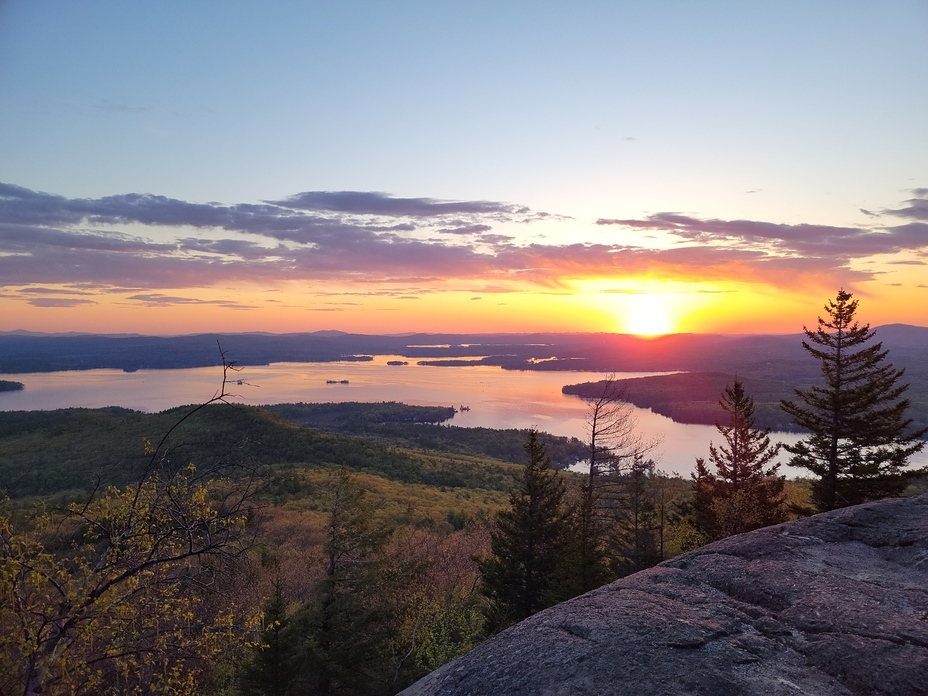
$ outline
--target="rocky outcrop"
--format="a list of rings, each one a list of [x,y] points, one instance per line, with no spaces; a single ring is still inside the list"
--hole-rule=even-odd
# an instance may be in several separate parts
[[[774,696],[871,694],[904,695],[928,694],[928,497],[882,501],[828,513],[722,540],[539,613],[477,647],[468,654],[430,674],[402,693],[406,696],[697,694]]]

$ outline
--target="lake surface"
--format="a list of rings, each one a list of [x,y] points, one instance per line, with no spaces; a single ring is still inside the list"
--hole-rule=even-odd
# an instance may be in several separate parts
[[[387,361],[404,359],[399,356],[374,356],[373,361],[321,363],[276,363],[266,366],[250,366],[231,374],[226,390],[230,401],[254,405],[292,402],[395,401],[414,405],[467,406],[470,411],[459,411],[449,423],[464,427],[519,428],[533,427],[558,435],[588,439],[586,401],[560,392],[563,385],[603,379],[601,372],[552,372],[504,370],[490,366],[443,367],[415,365],[390,366]],[[213,397],[222,386],[222,370],[218,367],[143,371],[98,370],[2,375],[3,379],[23,382],[24,391],[0,392],[0,410],[49,410],[58,408],[119,406],[153,413],[179,405],[200,403]],[[661,470],[687,475],[693,470],[696,456],[708,457],[708,444],[722,440],[714,426],[680,424],[648,410],[633,408],[643,439],[660,441],[651,453]],[[795,443],[799,438],[797,434],[773,433],[772,440]],[[656,373],[619,373],[620,378],[650,375]],[[804,472],[783,467],[783,473],[793,477]],[[918,459],[920,465],[928,464],[928,452]],[[326,380],[348,380],[348,384],[328,384]]]

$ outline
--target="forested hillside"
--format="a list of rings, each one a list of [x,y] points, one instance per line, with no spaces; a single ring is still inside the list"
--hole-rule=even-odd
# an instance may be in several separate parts
[[[172,432],[165,450],[167,458],[179,464],[194,463],[201,465],[223,460],[275,467],[298,465],[321,468],[342,466],[406,483],[506,490],[510,480],[509,468],[502,462],[484,457],[478,446],[471,448],[470,456],[455,456],[450,452],[417,452],[360,437],[350,437],[299,426],[266,409],[239,405],[215,404],[206,408]],[[0,487],[13,497],[74,489],[81,490],[100,484],[124,484],[135,479],[150,458],[145,443],[157,443],[172,425],[193,408],[180,407],[152,415],[114,407],[101,409],[65,409],[52,411],[0,412]],[[428,408],[405,407],[410,412],[429,414]]]
[[[495,514],[503,508],[525,460],[525,432],[457,429],[433,424],[448,414],[441,410],[391,404],[281,405],[267,409],[216,403],[189,415],[195,406],[148,414],[115,408],[0,413],[0,487],[10,496],[0,510],[4,592],[19,592],[37,602],[24,618],[11,602],[0,610],[0,627],[6,647],[0,656],[0,687],[5,692],[15,685],[27,655],[43,660],[43,646],[59,645],[42,618],[50,610],[83,621],[96,638],[79,631],[72,646],[42,668],[51,680],[44,693],[61,693],[66,675],[108,680],[119,690],[137,683],[169,693],[186,693],[181,684],[145,670],[134,675],[125,660],[105,651],[147,650],[195,679],[197,693],[276,693],[260,685],[271,675],[285,674],[291,659],[313,666],[291,682],[327,693],[390,694],[477,644],[488,634],[477,561],[487,556]],[[155,566],[153,574],[119,576],[120,569],[144,568],[152,548],[183,550],[189,543],[192,557]],[[690,488],[685,480],[654,477],[665,511]],[[285,661],[241,642],[259,630],[265,645],[272,645],[279,628],[289,651]],[[661,558],[679,552],[686,538],[668,523],[661,530]],[[583,448],[580,442],[542,436],[553,450],[575,458]],[[137,577],[139,605],[115,599],[126,578]],[[122,605],[138,613],[139,631],[118,632]],[[147,625],[182,636],[180,654],[143,627]],[[36,567],[74,597],[57,608],[54,585],[36,579]],[[578,496],[583,477],[562,472],[569,496]],[[316,422],[351,435],[298,425],[280,414],[304,423]],[[323,652],[307,639],[324,634],[331,643]],[[102,554],[109,544],[120,560],[112,567]],[[186,589],[176,583],[187,575],[198,580]],[[161,603],[177,611],[151,613]],[[339,605],[348,612],[325,619]],[[658,529],[654,516],[648,534]]]
[[[712,425],[722,419],[724,414],[719,404],[719,393],[738,376],[735,372],[695,372],[689,372],[618,380],[629,402],[641,408],[648,408],[677,422]],[[741,376],[746,390],[753,395],[756,404],[757,425],[777,431],[801,432],[780,406],[781,401],[794,398],[796,387],[809,388],[810,380],[792,381],[750,376]],[[928,426],[928,377],[912,381],[905,395],[911,402],[911,409],[908,415],[912,418],[914,431]],[[601,389],[598,382],[564,385],[562,392],[586,398]],[[907,379],[910,374],[919,375],[921,365],[905,374]]]

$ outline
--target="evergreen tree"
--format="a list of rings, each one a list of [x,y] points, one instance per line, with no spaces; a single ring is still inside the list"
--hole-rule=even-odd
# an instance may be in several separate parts
[[[719,402],[728,417],[728,425],[716,425],[725,442],[717,447],[714,443],[710,444],[710,460],[716,471],[711,471],[702,458],[697,458],[696,467],[693,505],[697,530],[711,539],[718,539],[785,521],[786,515],[783,492],[784,477],[776,475],[780,464],[772,463],[779,450],[779,445],[770,445],[769,429],[759,430],[754,429],[755,413],[753,398],[746,394],[741,381],[736,378],[733,384],[725,388]]]
[[[617,529],[617,524],[626,517],[628,478],[657,442],[644,440],[637,431],[637,420],[634,414],[634,407],[627,401],[624,387],[616,380],[615,375],[610,375],[596,385],[595,395],[587,399],[589,409],[587,414],[589,471],[580,493],[580,497],[574,516],[575,533],[571,556],[571,570],[569,578],[574,595],[597,588],[623,574],[622,562],[616,555],[616,538],[621,529]]]
[[[315,589],[315,596],[291,618],[283,637],[299,647],[296,658],[300,668],[291,693],[324,696],[339,694],[376,694],[389,692],[393,675],[390,641],[393,631],[389,586],[394,574],[383,553],[391,531],[379,524],[372,506],[366,499],[366,493],[353,479],[345,468],[337,474],[324,547],[325,575]]]
[[[291,686],[295,676],[294,645],[287,637],[286,633],[288,626],[287,603],[279,576],[275,581],[274,593],[263,608],[263,629],[260,642],[251,660],[245,664],[240,681],[240,691],[243,696],[286,696],[291,693]]]
[[[567,561],[566,581],[569,586],[569,596],[575,596],[602,586],[616,577],[609,567],[607,549],[608,525],[602,514],[600,507],[599,484],[602,477],[596,477],[591,466],[591,472],[582,485],[580,492],[580,498],[572,513],[570,520],[573,533]]]
[[[609,545],[609,556],[614,577],[622,577],[653,566],[663,560],[662,542],[663,538],[660,492],[655,480],[655,463],[638,455],[619,483],[620,496],[611,510]]]
[[[537,431],[532,429],[525,447],[529,460],[518,476],[518,485],[510,494],[510,506],[496,515],[496,526],[491,535],[492,555],[480,563],[483,592],[489,600],[488,619],[491,630],[498,631],[566,598],[568,593],[563,578],[563,565],[570,546],[569,516],[565,504],[565,488],[556,471],[552,471],[544,443],[539,439]]]
[[[818,330],[804,329],[808,339],[802,346],[820,362],[825,385],[795,390],[800,402],[783,401],[780,406],[802,428],[810,432],[808,437],[785,449],[792,454],[790,465],[808,469],[820,479],[814,485],[813,500],[821,511],[902,494],[910,478],[923,474],[925,470],[906,470],[907,458],[923,449],[925,442],[920,440],[927,430],[909,431],[911,420],[905,417],[910,402],[902,396],[909,386],[899,383],[904,371],[884,362],[888,353],[879,342],[870,343],[875,334],[868,325],[860,326],[855,318],[858,302],[841,288],[836,299],[825,304],[827,319],[818,318]]]

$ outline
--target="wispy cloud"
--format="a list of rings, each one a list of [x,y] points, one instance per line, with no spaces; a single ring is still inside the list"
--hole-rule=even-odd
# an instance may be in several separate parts
[[[159,294],[140,294],[129,296],[127,300],[149,306],[205,305],[212,305],[234,309],[256,309],[257,306],[230,300],[215,299],[209,300]]]
[[[845,259],[919,249],[928,246],[928,225],[914,223],[881,229],[874,229],[805,224],[792,225],[746,220],[701,219],[670,212],[654,214],[643,219],[598,219],[596,225],[615,225],[635,229],[669,232],[685,241],[723,246],[730,248],[757,249],[780,255],[791,254]],[[904,214],[898,210],[893,214]]]
[[[876,229],[806,224],[782,224],[750,220],[724,220],[664,212],[637,219],[598,219],[595,225],[616,227],[615,243],[577,242],[562,244],[495,232],[499,226],[547,219],[574,226],[573,237],[583,240],[582,223],[520,205],[487,201],[449,201],[426,198],[395,198],[382,193],[346,192],[306,192],[281,200],[250,204],[193,203],[156,195],[132,193],[93,199],[72,199],[0,183],[0,287],[28,290],[32,299],[55,307],[69,299],[48,292],[56,286],[84,293],[119,292],[144,305],[210,304],[246,309],[253,305],[191,298],[178,291],[244,282],[269,289],[282,282],[312,283],[312,295],[326,294],[318,284],[336,280],[341,288],[354,285],[361,295],[415,297],[439,282],[458,281],[458,289],[487,287],[474,293],[511,291],[513,284],[535,286],[537,292],[566,292],[570,279],[637,276],[698,281],[738,280],[788,288],[799,282],[850,282],[874,277],[875,271],[862,269],[860,258],[903,251],[921,253],[928,248],[928,189],[915,189],[908,201],[883,213],[905,219],[904,224]],[[677,241],[666,248],[639,245],[635,235],[667,233]]]
[[[912,190],[913,197],[904,202],[902,207],[895,209],[887,209],[883,211],[886,214],[909,218],[922,221],[928,221],[928,188],[917,188]]]
[[[384,193],[348,191],[328,191],[326,192],[305,192],[277,201],[268,201],[274,205],[312,211],[325,211],[347,213],[358,215],[373,215],[399,217],[431,217],[466,214],[475,215],[504,215],[509,216],[524,215],[532,212],[526,207],[487,201],[444,201],[428,198],[396,198]]]
[[[67,298],[44,297],[42,298],[33,298],[27,301],[29,304],[36,307],[51,308],[65,308],[86,305],[92,305],[97,304],[95,301],[87,299]]]
[[[491,226],[482,224],[474,224],[466,225],[462,223],[460,227],[442,228],[437,231],[445,234],[468,235],[480,235],[490,231],[493,229]]]

